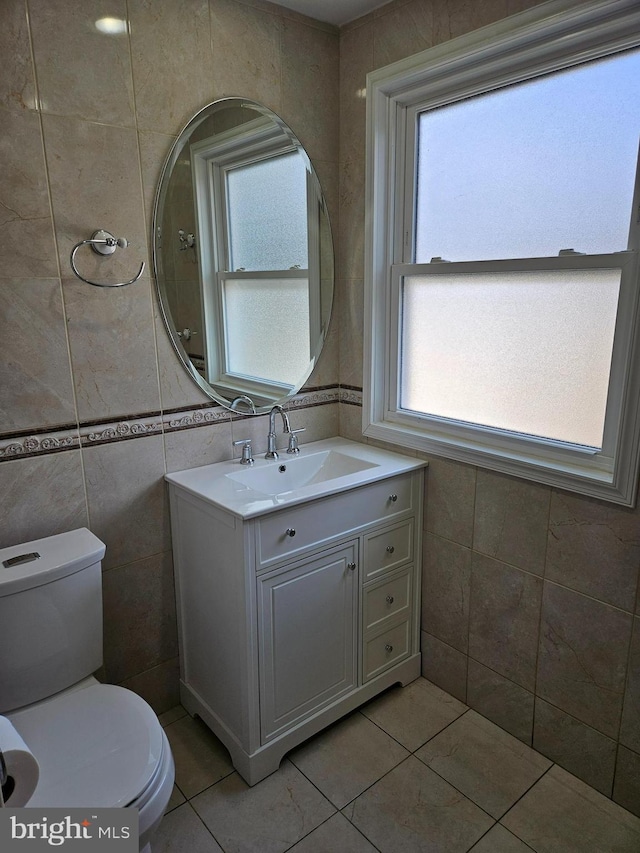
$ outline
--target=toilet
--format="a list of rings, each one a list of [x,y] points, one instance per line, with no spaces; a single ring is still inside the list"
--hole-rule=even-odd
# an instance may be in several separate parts
[[[168,740],[152,708],[134,692],[118,686],[100,683],[91,675],[102,666],[102,584],[101,563],[106,546],[88,530],[84,528],[0,550],[0,714],[9,719],[39,763],[39,782],[26,807],[136,807],[139,813],[140,851],[151,853],[150,841],[162,818],[173,789],[174,764]]]

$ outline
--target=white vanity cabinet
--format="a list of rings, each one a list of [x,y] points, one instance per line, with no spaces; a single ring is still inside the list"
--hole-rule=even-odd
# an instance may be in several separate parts
[[[420,674],[419,633],[419,600],[423,478],[422,464],[416,460],[403,473],[363,485],[279,508],[277,500],[271,502],[272,510],[247,517],[230,512],[198,492],[187,472],[166,476],[169,481],[181,665],[181,700],[190,713],[200,716],[228,748],[235,767],[251,786],[276,769],[287,751],[396,682],[407,684]]]
[[[358,605],[357,540],[301,561],[258,576],[258,650],[260,675],[261,741],[267,743],[286,731],[297,722],[354,690],[358,683]]]

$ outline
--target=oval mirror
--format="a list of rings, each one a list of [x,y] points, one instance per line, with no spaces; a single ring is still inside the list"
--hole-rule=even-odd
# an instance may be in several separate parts
[[[246,99],[228,98],[214,102],[195,115],[178,137],[164,165],[155,201],[153,258],[156,284],[164,321],[176,351],[188,373],[206,394],[218,403],[241,413],[261,413],[298,392],[315,366],[327,334],[333,295],[334,258],[328,213],[318,179],[305,150],[285,123],[267,108]]]

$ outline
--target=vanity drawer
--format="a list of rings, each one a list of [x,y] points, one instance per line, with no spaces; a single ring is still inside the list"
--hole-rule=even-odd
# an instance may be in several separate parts
[[[412,474],[405,474],[325,498],[266,515],[256,521],[256,542],[257,562],[260,567],[266,567],[287,558],[296,556],[305,549],[326,544],[337,538],[348,537],[360,528],[396,517],[413,508]]]
[[[365,682],[375,677],[409,655],[410,643],[410,621],[407,620],[391,628],[364,642],[363,655],[363,681]]]
[[[371,534],[365,537],[364,550],[364,581],[370,580],[406,562],[413,559],[413,520],[409,519],[401,524],[386,528],[382,531]]]
[[[411,597],[411,590],[412,568],[408,568],[399,573],[395,573],[393,577],[372,583],[363,590],[363,629],[365,633],[383,626],[385,621],[396,621],[400,618],[408,619]]]

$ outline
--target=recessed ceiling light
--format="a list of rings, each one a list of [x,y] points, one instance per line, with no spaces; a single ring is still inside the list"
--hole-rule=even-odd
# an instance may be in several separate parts
[[[125,20],[113,17],[105,17],[95,21],[95,26],[100,32],[111,35],[125,34],[127,31],[127,21]]]

